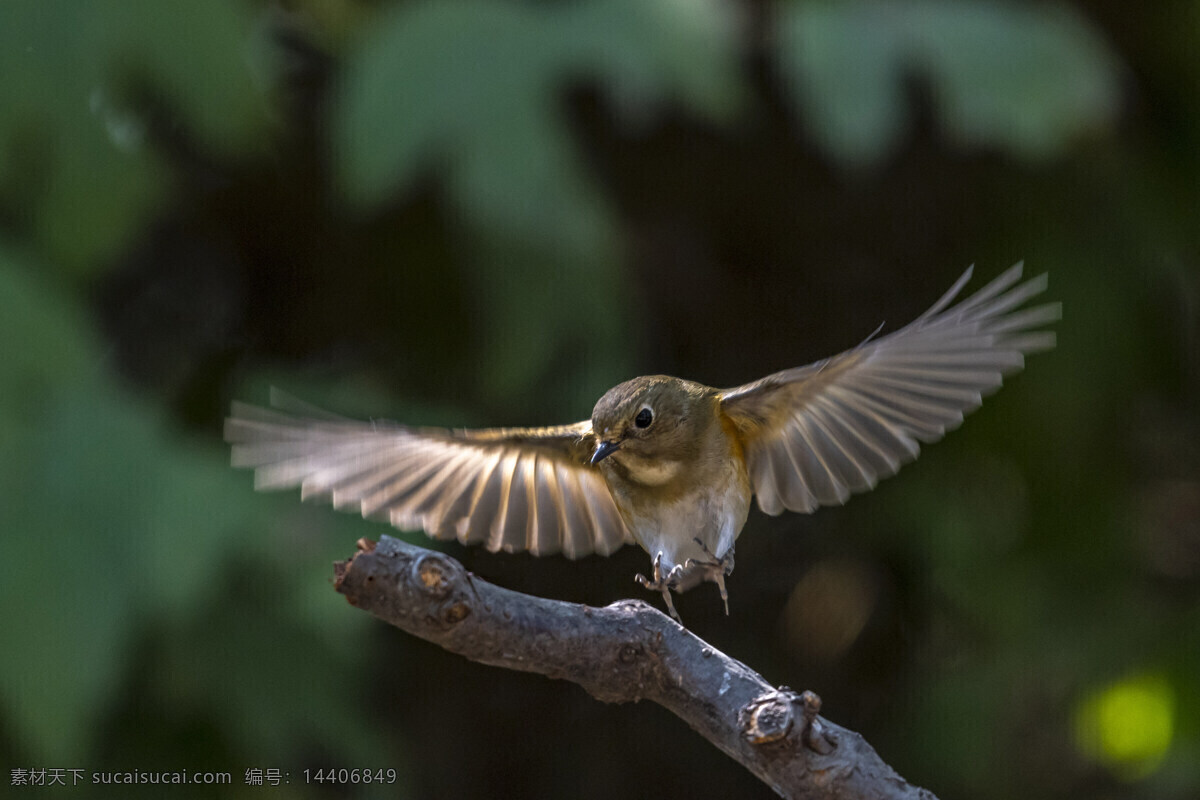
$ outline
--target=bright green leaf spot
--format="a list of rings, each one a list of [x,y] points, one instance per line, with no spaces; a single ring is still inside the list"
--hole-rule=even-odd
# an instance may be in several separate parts
[[[1175,721],[1175,696],[1171,686],[1164,677],[1157,675],[1141,675],[1124,679],[1095,692],[1077,708],[1075,723],[1076,745],[1084,755],[1107,766],[1118,776],[1128,780],[1141,779],[1154,772],[1162,763],[1172,743]]]

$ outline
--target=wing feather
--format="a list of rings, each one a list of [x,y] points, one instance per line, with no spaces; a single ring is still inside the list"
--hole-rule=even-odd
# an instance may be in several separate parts
[[[356,422],[331,415],[274,394],[273,401],[287,404],[289,412],[234,403],[224,433],[231,445],[234,466],[254,468],[257,489],[301,488],[302,497],[327,500],[340,510],[353,510],[404,529],[424,529],[431,537],[487,546],[490,550],[529,551],[538,556],[561,551],[573,559],[595,552],[607,554],[631,540],[602,476],[587,462],[595,441],[588,423],[546,428],[457,430],[415,428],[391,424]]]
[[[506,552],[519,552],[527,549],[528,529],[530,522],[530,512],[528,498],[528,487],[525,480],[524,460],[514,456],[511,474],[505,494],[506,502],[503,537],[501,547]]]
[[[586,511],[586,499],[583,497],[576,472],[561,464],[555,464],[555,480],[559,488],[561,498],[560,509],[562,516],[564,551],[568,553],[588,553],[594,550],[595,533],[591,516]]]
[[[441,529],[441,516],[436,513],[440,505],[453,501],[462,490],[462,485],[473,477],[469,470],[478,462],[471,451],[464,449],[438,464],[435,470],[420,485],[413,487],[409,495],[399,498],[391,497],[385,491],[361,498],[361,512],[364,517],[391,520],[393,508],[403,508],[409,518],[416,520],[426,516],[430,517],[431,527],[435,532]],[[412,522],[413,526],[420,527],[420,522]]]
[[[973,274],[969,268],[931,308],[908,326],[822,362],[783,371],[722,393],[722,407],[742,439],[752,486],[762,511],[775,515],[786,509],[808,513],[820,505],[844,503],[852,493],[866,491],[919,455],[919,442],[935,442],[1002,384],[1003,377],[1024,368],[1024,356],[1054,347],[1054,332],[1034,329],[1061,318],[1061,304],[1051,303],[1023,309],[1021,305],[1047,289],[1045,274],[1021,283],[1023,265],[1018,263],[958,305],[951,305]]]

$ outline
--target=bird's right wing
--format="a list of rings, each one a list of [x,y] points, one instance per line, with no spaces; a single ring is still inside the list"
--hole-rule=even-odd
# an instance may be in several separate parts
[[[529,551],[536,556],[560,552],[572,559],[596,552],[605,556],[631,540],[602,476],[588,462],[595,440],[588,422],[556,427],[517,429],[455,430],[409,427],[386,423],[366,423],[332,417],[313,419],[235,402],[225,426],[225,437],[232,445],[233,466],[254,468],[257,489],[281,489],[300,486],[303,498],[330,499],[337,509],[360,511],[364,517],[384,520],[401,529],[424,529],[430,537],[484,545],[490,550]]]
[[[1024,355],[1054,347],[1054,333],[1035,329],[1061,317],[1060,303],[1018,308],[1047,287],[1045,274],[1020,284],[1022,265],[1017,264],[961,303],[949,306],[972,275],[970,268],[933,307],[908,326],[818,363],[783,371],[722,393],[721,404],[742,440],[753,490],[761,509],[771,515],[786,509],[807,513],[822,505],[845,503],[851,493],[867,490],[919,455],[919,442],[935,442],[1001,385],[1003,376],[1023,368]]]

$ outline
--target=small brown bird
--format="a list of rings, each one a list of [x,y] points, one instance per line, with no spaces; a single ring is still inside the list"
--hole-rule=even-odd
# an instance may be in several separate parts
[[[259,490],[302,486],[302,498],[330,498],[335,508],[355,510],[403,529],[422,529],[433,538],[485,544],[488,549],[580,557],[595,552],[606,555],[632,540],[653,556],[653,577],[635,576],[648,589],[661,591],[670,612],[677,618],[671,596],[707,579],[716,583],[729,611],[724,578],[733,568],[734,544],[746,521],[752,494],[765,513],[812,512],[820,505],[843,504],[852,493],[868,490],[919,454],[919,442],[935,442],[1002,384],[1002,376],[1023,368],[1024,355],[1054,347],[1054,333],[1035,329],[1060,318],[1060,303],[1017,309],[1046,288],[1046,275],[1019,284],[1023,265],[1017,264],[968,299],[949,306],[972,275],[970,268],[935,305],[908,326],[811,365],[785,370],[725,391],[666,375],[639,377],[612,388],[595,405],[590,420],[560,427],[449,430],[347,420],[330,416],[316,419],[235,403],[225,428],[235,466],[254,467]]]

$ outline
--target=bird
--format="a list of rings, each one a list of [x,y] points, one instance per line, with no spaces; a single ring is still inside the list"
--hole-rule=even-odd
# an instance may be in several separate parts
[[[254,468],[256,489],[301,488],[301,500],[319,499],[406,530],[422,530],[434,539],[484,545],[488,550],[579,558],[594,553],[608,555],[629,542],[639,544],[651,557],[651,574],[634,576],[647,589],[660,592],[671,615],[680,620],[671,597],[706,581],[715,583],[729,614],[725,577],[733,571],[735,543],[748,518],[752,497],[768,516],[844,504],[852,494],[867,491],[917,457],[921,445],[939,440],[1024,363],[1025,356],[1055,347],[1055,334],[1043,327],[1061,318],[1061,303],[1024,305],[1047,288],[1047,274],[1022,282],[1023,263],[1018,263],[960,302],[953,303],[973,275],[970,267],[931,308],[906,326],[886,334],[875,333],[840,354],[725,390],[666,375],[641,376],[612,387],[596,402],[589,419],[574,424],[523,428],[449,429],[347,419],[272,394],[273,409],[234,402],[224,430],[235,467]]]

